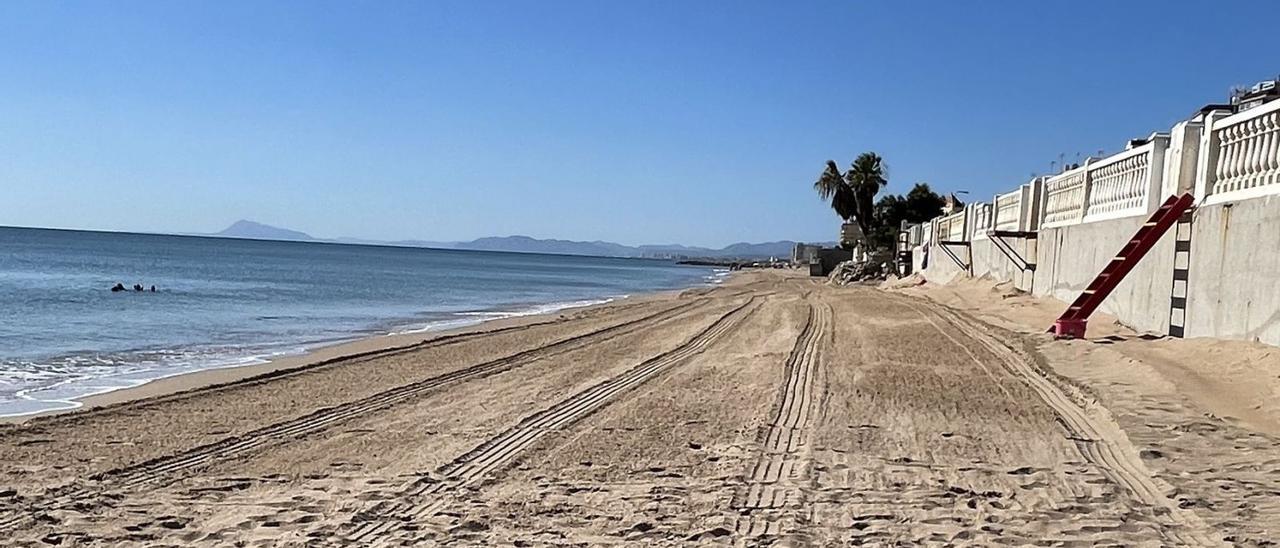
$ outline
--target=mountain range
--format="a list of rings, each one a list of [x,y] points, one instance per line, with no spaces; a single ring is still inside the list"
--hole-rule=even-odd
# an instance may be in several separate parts
[[[674,244],[629,246],[605,241],[577,241],[553,239],[540,239],[518,235],[499,237],[488,237],[462,242],[411,240],[384,241],[349,238],[323,239],[314,237],[304,232],[281,228],[241,219],[220,232],[205,235],[236,238],[400,246],[445,249],[472,250],[636,258],[687,258],[752,259],[789,256],[796,242],[787,240],[761,243],[738,243],[717,249]]]

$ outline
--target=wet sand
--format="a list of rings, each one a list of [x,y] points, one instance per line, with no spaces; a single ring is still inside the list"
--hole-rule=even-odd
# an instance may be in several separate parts
[[[981,285],[910,288],[832,287],[795,273],[751,271],[719,287],[630,300],[420,341],[410,348],[270,371],[117,404],[0,427],[0,532],[15,545],[600,545],[774,544],[1259,545],[1280,535],[1280,450],[1274,430],[1276,410],[1259,380],[1277,373],[1269,348],[1213,348],[1214,357],[1231,356],[1230,375],[1213,377],[1187,360],[1179,341],[1146,341],[1113,325],[1091,341],[1053,342],[1032,326],[1056,306]]]
[[[503,318],[455,328],[408,333],[387,334],[365,337],[346,342],[318,347],[304,353],[273,358],[263,363],[199,370],[156,379],[134,387],[124,388],[76,399],[78,407],[45,411],[29,414],[0,417],[0,424],[22,423],[41,417],[84,411],[100,407],[169,395],[214,386],[267,378],[285,373],[326,366],[331,364],[369,356],[410,351],[420,346],[439,343],[443,339],[497,332],[542,323],[563,320],[570,314],[584,313],[600,307],[639,303],[653,299],[669,298],[679,292],[662,291],[615,300],[605,303],[565,309],[550,313]]]

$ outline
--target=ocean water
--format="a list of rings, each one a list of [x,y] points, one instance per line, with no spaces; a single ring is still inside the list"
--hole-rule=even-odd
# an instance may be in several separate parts
[[[9,228],[0,228],[0,415],[16,415],[79,406],[75,399],[189,371],[250,364],[360,337],[456,327],[488,320],[598,303],[642,292],[715,283],[725,272],[661,261],[153,235]],[[158,292],[110,292],[115,283],[158,287]]]

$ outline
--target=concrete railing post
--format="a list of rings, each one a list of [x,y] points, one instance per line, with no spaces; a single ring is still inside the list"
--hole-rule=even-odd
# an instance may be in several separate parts
[[[1030,188],[1029,207],[1031,208],[1027,218],[1028,224],[1025,230],[1032,231],[1038,230],[1041,224],[1044,210],[1043,204],[1044,186],[1045,177],[1038,177],[1029,182]]]
[[[1031,197],[1028,192],[1028,185],[1024,184],[1019,187],[1020,196],[1019,201],[1019,218],[1017,228],[1020,231],[1026,231],[1029,224],[1031,209]]]
[[[993,230],[998,229],[1000,220],[999,213],[999,193],[993,196],[991,202],[992,206],[991,215],[990,228]]]
[[[1197,204],[1203,204],[1211,193],[1218,162],[1218,152],[1219,142],[1215,129],[1215,123],[1231,114],[1225,111],[1214,111],[1206,114],[1201,133],[1197,165],[1195,171],[1194,195]]]
[[[1195,192],[1195,184],[1203,125],[1202,121],[1182,121],[1171,130],[1169,146],[1166,152],[1164,175],[1161,196]]]
[[[1148,215],[1152,213],[1161,205],[1166,197],[1163,191],[1164,186],[1165,164],[1170,137],[1166,135],[1156,134],[1151,137],[1152,147],[1148,167],[1148,183],[1145,209]]]
[[[1087,213],[1090,201],[1092,188],[1092,180],[1091,165],[1095,163],[1095,159],[1091,158],[1086,160],[1082,176],[1082,200],[1080,206],[1080,213],[1075,223],[1083,223],[1085,217]]]
[[[1047,219],[1048,211],[1048,194],[1049,194],[1047,182],[1052,176],[1045,176],[1041,186],[1041,192],[1037,202],[1037,206],[1039,210],[1037,221],[1038,228],[1043,227]]]

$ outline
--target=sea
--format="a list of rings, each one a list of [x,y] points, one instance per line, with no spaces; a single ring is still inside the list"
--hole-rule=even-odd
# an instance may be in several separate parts
[[[364,337],[438,330],[601,303],[641,293],[714,284],[728,274],[722,269],[678,265],[669,261],[399,247],[0,227],[0,417],[78,407],[85,396],[137,386],[155,379],[205,369],[250,365]],[[117,282],[129,290],[110,291]]]

